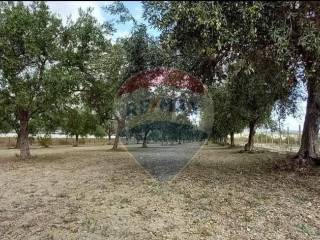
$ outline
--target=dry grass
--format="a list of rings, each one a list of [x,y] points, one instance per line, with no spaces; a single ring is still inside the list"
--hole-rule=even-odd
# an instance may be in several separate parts
[[[49,143],[48,147],[51,147],[65,145],[65,146],[69,145],[73,145],[75,142],[75,138],[48,138],[48,143]],[[80,138],[79,141],[79,145],[104,145],[108,143],[106,139],[92,138]],[[14,148],[16,145],[16,137],[0,137],[0,149]],[[41,138],[30,138],[30,144],[34,147],[44,147],[41,143]]]
[[[320,175],[317,169],[313,175],[301,176],[292,173],[275,171],[272,167],[274,160],[280,161],[285,157],[274,153],[239,154],[239,149],[229,149],[212,146],[204,147],[187,168],[172,181],[162,183],[153,179],[125,152],[106,151],[110,146],[38,149],[34,151],[35,158],[25,162],[15,161],[14,150],[0,150],[0,239],[215,239],[320,239]]]

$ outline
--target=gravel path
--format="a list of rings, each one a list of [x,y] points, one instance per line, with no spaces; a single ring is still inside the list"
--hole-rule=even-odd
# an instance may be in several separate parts
[[[161,144],[151,144],[146,148],[142,148],[141,145],[126,145],[127,149],[133,156],[138,163],[149,173],[155,178],[160,181],[167,181],[173,178],[186,166],[201,147],[200,143],[187,143],[185,144],[179,144],[173,145],[161,146]]]

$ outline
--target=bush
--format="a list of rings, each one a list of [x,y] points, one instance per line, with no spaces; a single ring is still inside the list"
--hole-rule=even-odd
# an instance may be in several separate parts
[[[102,126],[98,126],[95,130],[94,132],[94,136],[97,138],[103,138],[106,134],[105,130]]]
[[[52,140],[50,136],[46,135],[42,137],[39,136],[38,138],[38,142],[40,146],[47,148],[52,144]]]

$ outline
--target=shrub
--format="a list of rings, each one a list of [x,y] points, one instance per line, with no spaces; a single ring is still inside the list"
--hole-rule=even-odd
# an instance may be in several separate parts
[[[94,132],[94,136],[97,138],[103,138],[106,134],[105,130],[102,126],[98,126],[95,130]]]
[[[40,146],[47,148],[52,144],[52,140],[50,136],[46,135],[42,137],[39,136],[38,138],[38,142]]]

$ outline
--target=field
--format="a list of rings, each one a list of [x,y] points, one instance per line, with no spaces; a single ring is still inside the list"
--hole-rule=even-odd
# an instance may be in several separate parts
[[[214,145],[203,146],[183,170],[170,180],[159,181],[143,168],[141,163],[134,159],[135,151],[140,151],[138,146],[132,146],[129,154],[124,148],[114,153],[110,150],[111,146],[104,145],[96,146],[91,145],[74,148],[70,146],[60,146],[32,149],[33,159],[21,163],[15,155],[19,151],[12,149],[0,149],[0,240],[15,239],[236,239],[320,239],[320,173],[318,169],[308,175],[304,176],[289,172],[280,171],[273,168],[275,161],[281,161],[287,156],[269,152],[249,154],[240,152],[238,148],[232,149]],[[182,145],[179,151],[183,151],[189,145]]]
[[[73,145],[75,142],[75,138],[71,138],[67,137],[69,138],[51,138],[47,139],[47,142],[49,146],[65,145]],[[107,144],[109,140],[97,138],[80,138],[79,140],[79,144],[82,145],[96,145]],[[17,137],[0,137],[0,149],[15,148],[17,139],[15,138]],[[31,146],[34,147],[41,147],[41,141],[36,137],[31,137],[33,138],[29,138]]]

